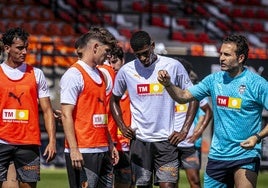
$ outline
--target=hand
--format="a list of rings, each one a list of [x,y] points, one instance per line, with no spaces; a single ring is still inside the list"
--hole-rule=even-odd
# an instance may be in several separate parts
[[[190,143],[194,143],[201,135],[202,134],[197,131],[194,131],[193,135],[188,138],[188,142]]]
[[[62,111],[60,110],[54,110],[53,113],[54,117],[56,120],[60,120],[61,122]]]
[[[119,155],[118,151],[115,146],[114,146],[111,151],[111,156],[112,154],[111,158],[112,156],[112,164],[114,165],[118,164],[119,160]]]
[[[84,165],[84,162],[83,157],[78,148],[72,148],[74,149],[70,149],[70,156],[72,163],[73,168],[76,169],[81,170],[83,165]]]
[[[257,142],[258,141],[256,136],[250,136],[249,138],[244,141],[240,143],[240,146],[245,149],[253,149],[255,146]]]
[[[129,126],[130,127],[124,126],[123,125],[120,129],[121,133],[122,131],[123,136],[131,140],[131,139],[135,138],[135,131]]]
[[[158,73],[158,78],[157,78],[160,83],[166,87],[170,86],[171,85],[170,80],[170,76],[166,70],[160,70]]]
[[[186,138],[187,134],[186,132],[178,132],[174,131],[169,137],[168,139],[170,142],[172,144],[177,146],[178,144]]]
[[[46,161],[47,163],[53,160],[56,156],[56,145],[52,143],[49,143],[46,148],[43,154],[43,155],[46,159]]]

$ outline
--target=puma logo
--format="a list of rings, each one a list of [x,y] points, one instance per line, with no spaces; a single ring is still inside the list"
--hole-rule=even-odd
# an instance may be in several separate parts
[[[17,100],[21,107],[22,103],[21,105],[21,98],[20,100],[21,96],[25,93],[21,93],[19,97],[14,94],[15,93],[9,92],[9,97],[12,97]]]
[[[98,96],[98,102],[102,103],[103,105],[104,103],[104,101],[100,98]]]

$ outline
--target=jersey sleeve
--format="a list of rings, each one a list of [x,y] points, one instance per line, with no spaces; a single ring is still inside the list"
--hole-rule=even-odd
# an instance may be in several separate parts
[[[115,79],[113,90],[113,94],[117,96],[123,96],[127,88],[126,83],[125,75],[124,70],[125,70],[123,66],[117,73]]]
[[[60,102],[63,103],[75,105],[77,101],[79,95],[82,90],[84,85],[83,80],[82,74],[76,68],[72,67],[68,69],[62,77],[60,81],[60,87],[61,91],[60,98]]]
[[[202,81],[195,85],[187,89],[189,90],[189,91],[193,96],[195,98],[199,101],[200,101],[205,98],[205,97],[210,96],[210,91],[211,85],[210,87],[212,76],[213,75],[208,75],[210,76],[205,77]]]
[[[260,103],[263,104],[264,107],[267,111],[268,109],[268,83],[265,79],[261,79],[261,81],[259,83],[260,90],[259,99]]]
[[[34,67],[34,75],[35,73],[36,80],[38,87],[38,98],[50,97],[49,88],[47,82],[47,81],[44,74],[42,70]]]

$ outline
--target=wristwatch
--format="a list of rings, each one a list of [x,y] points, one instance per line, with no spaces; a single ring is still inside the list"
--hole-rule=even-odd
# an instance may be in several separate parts
[[[256,133],[256,134],[253,135],[257,137],[257,143],[260,143],[261,141],[261,136],[260,135]]]

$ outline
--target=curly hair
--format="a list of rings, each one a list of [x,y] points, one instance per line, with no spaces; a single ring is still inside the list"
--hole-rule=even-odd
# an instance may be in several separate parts
[[[124,56],[124,53],[122,47],[121,47],[117,45],[116,47],[111,49],[111,55],[115,57],[116,58],[120,58],[118,59],[123,60]]]
[[[13,43],[14,38],[18,38],[22,40],[24,42],[26,42],[28,40],[29,34],[30,33],[28,33],[23,29],[19,27],[15,27],[17,28],[12,28],[8,30],[3,34],[2,41],[4,45],[6,45],[11,46]]]
[[[237,56],[239,56],[243,54],[244,54],[245,57],[243,63],[244,65],[247,59],[248,59],[249,47],[247,39],[245,36],[232,34],[228,36],[223,39],[223,43],[235,43],[237,47],[237,48],[236,52],[235,52]]]
[[[132,48],[134,52],[143,49],[145,45],[150,45],[151,43],[151,38],[149,34],[147,32],[143,31],[138,31],[134,33],[131,38],[130,41],[131,48]]]

